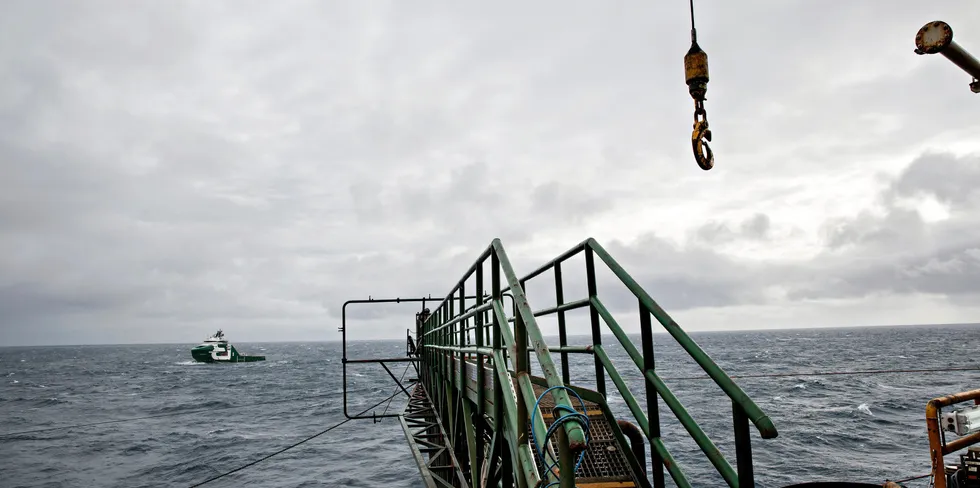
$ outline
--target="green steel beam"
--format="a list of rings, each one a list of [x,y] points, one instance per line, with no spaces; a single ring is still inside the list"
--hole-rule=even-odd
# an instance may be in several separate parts
[[[560,312],[564,312],[589,306],[589,299],[581,299],[559,305],[555,307],[551,307],[533,312],[534,317],[544,316],[554,314]],[[513,318],[508,320],[512,323],[515,319]]]
[[[663,443],[661,438],[657,437],[650,440],[651,444],[664,461],[664,464],[678,488],[693,488],[685,476],[674,458],[670,454],[666,447]]]
[[[729,486],[738,487],[738,475],[653,369],[645,369],[646,360],[596,294],[593,254],[597,256],[638,299],[643,316],[653,315],[673,337],[758,428],[764,439],[778,435],[772,422],[718,365],[692,340],[594,239],[590,238],[522,279],[518,278],[499,239],[494,239],[443,301],[422,324],[419,331],[419,345],[426,367],[420,369],[420,377],[433,388],[433,405],[443,412],[451,435],[466,439],[459,456],[469,455],[469,483],[477,484],[484,440],[474,421],[478,417],[493,425],[492,459],[498,459],[503,469],[501,483],[516,482],[517,488],[531,488],[544,481],[560,481],[553,473],[538,473],[527,431],[531,412],[536,419],[529,427],[539,441],[543,439],[547,426],[539,411],[535,412],[536,397],[530,373],[530,351],[534,351],[546,388],[567,385],[567,353],[593,353],[597,364],[597,386],[604,405],[605,375],[613,381],[654,451],[679,488],[691,486],[681,469],[654,431],[659,432],[659,419],[648,419],[596,337],[590,346],[567,346],[563,334],[560,347],[547,346],[535,317],[558,314],[561,323],[566,311],[590,306],[594,336],[601,318],[645,377],[649,396],[654,390],[661,397]],[[560,263],[580,252],[585,252],[590,298],[562,303]],[[544,447],[546,454],[563,465],[562,473],[568,473],[568,460],[586,448],[584,426],[578,420],[566,423],[552,443]],[[554,267],[558,305],[534,312],[524,291],[524,282]],[[556,404],[574,408],[568,393],[560,388],[552,392]],[[491,292],[484,302],[484,267],[488,260],[491,267]],[[484,357],[490,358],[495,381],[487,386],[484,375]],[[475,297],[467,297],[465,281],[475,273],[477,281]],[[467,379],[468,364],[473,364],[477,374],[475,392]],[[562,374],[560,376],[550,353],[562,353]],[[512,298],[513,315],[508,317],[503,304],[504,295]],[[561,479],[562,486],[574,486],[574,474]],[[469,298],[475,298],[475,304],[467,307]],[[640,322],[649,328],[650,320]],[[475,331],[473,342],[468,332]]]
[[[549,353],[526,296],[514,271],[499,239],[495,239],[492,244],[508,283],[519,313],[526,326],[530,344],[534,349],[544,377],[550,386],[563,386],[563,382],[559,376]],[[580,421],[574,420],[563,424],[571,449],[577,453],[586,447],[586,434]],[[563,389],[553,390],[553,396],[557,405],[574,408],[568,395]]]
[[[456,317],[425,333],[425,336],[435,332],[441,331],[446,328],[473,317],[479,313],[486,311],[490,309],[490,302],[485,303],[476,307],[465,313]]]
[[[665,384],[656,375],[653,370],[644,371],[642,357],[629,340],[622,341],[626,334],[597,297],[592,297],[592,303],[608,326],[620,340],[630,357],[640,370],[649,378],[657,391],[663,398],[665,402],[721,475],[731,487],[738,487],[738,477],[736,472],[717,447],[694,420]],[[625,392],[621,389],[623,395],[638,421],[642,418],[646,427],[644,431],[649,439],[650,433],[646,418],[638,406],[633,410],[636,400],[627,388]],[[608,362],[608,358],[600,345],[595,345],[596,355]],[[611,375],[619,375],[609,361],[605,367]]]
[[[637,401],[605,352],[603,345],[594,345],[595,355],[599,358],[610,377],[613,381],[630,410],[639,424],[639,426],[649,440],[650,432],[648,420],[639,405]]]
[[[427,347],[438,350],[470,354],[475,354],[490,355],[494,349],[489,347],[467,346],[446,346],[428,345]],[[592,344],[587,346],[567,346],[563,347],[557,346],[550,346],[546,349],[550,352],[562,352],[571,353],[592,354],[594,353]],[[528,346],[527,351],[533,351],[533,348]]]

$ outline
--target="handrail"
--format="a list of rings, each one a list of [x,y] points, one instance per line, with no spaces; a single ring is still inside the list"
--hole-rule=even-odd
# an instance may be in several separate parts
[[[756,426],[763,438],[773,438],[777,436],[776,428],[771,420],[731,379],[680,327],[656,302],[594,238],[590,237],[521,278],[521,282],[524,283],[544,273],[581,252],[591,248],[599,257],[650,313],[657,319],[682,347],[725,392],[731,399],[742,407]],[[551,309],[542,310],[540,314],[553,313]],[[631,342],[618,338],[623,345]]]
[[[564,386],[550,355],[550,349],[544,339],[520,282],[499,239],[494,239],[446,296],[420,324],[418,350],[427,355],[429,368],[422,376],[424,382],[431,383],[436,378],[454,382],[462,380],[468,355],[475,354],[478,366],[486,356],[491,358],[497,380],[494,390],[494,431],[511,443],[509,449],[515,473],[523,477],[521,485],[534,486],[543,479],[558,481],[554,472],[539,474],[529,445],[526,425],[530,419],[529,411],[538,409],[530,376],[529,352],[532,351],[549,386]],[[573,420],[562,424],[563,435],[558,443],[576,453],[586,448],[587,435],[580,420]],[[455,394],[445,389],[433,388],[435,395],[434,403],[451,410]],[[466,283],[475,273],[477,284],[475,305],[466,306]],[[556,404],[571,409],[575,408],[567,393],[559,388],[553,395]],[[546,425],[539,410],[531,427],[538,438],[545,436]],[[483,280],[484,264],[490,260],[492,294],[486,297]],[[483,409],[483,373],[477,373],[477,409]],[[556,348],[563,354],[593,351],[588,347],[563,346]],[[513,319],[507,316],[503,304],[503,296],[511,297],[514,314]],[[493,331],[492,343],[486,345],[484,334]],[[516,379],[516,398],[510,387],[512,378]],[[565,474],[575,471],[568,466],[563,466]],[[468,334],[476,330],[474,344]],[[508,368],[508,356],[514,369]],[[469,326],[471,319],[476,323],[473,327]]]
[[[663,487],[664,466],[678,485],[689,486],[689,482],[660,440],[659,410],[657,397],[661,398],[728,485],[733,487],[754,485],[748,422],[752,421],[763,438],[772,438],[778,435],[773,422],[748,396],[648,294],[596,240],[590,237],[520,279],[521,285],[549,271],[554,269],[557,302],[555,306],[533,312],[535,316],[558,314],[560,335],[564,346],[564,312],[581,307],[590,307],[596,369],[596,387],[600,394],[605,395],[605,375],[609,376],[622,396],[632,414],[651,443],[655,466],[654,477],[655,486]],[[653,357],[651,315],[659,321],[671,336],[720,388],[732,402],[735,427],[738,471],[734,469],[717,447],[694,420],[655,371]],[[642,355],[597,295],[594,255],[598,257],[636,298],[640,311],[643,351]],[[637,401],[608,357],[600,342],[600,326],[605,323],[645,379],[649,417],[642,412]],[[588,284],[588,299],[564,301],[561,274],[561,264],[580,253],[584,253]],[[562,351],[563,364],[567,363],[566,352]]]
[[[632,342],[625,338],[625,333],[597,297],[593,297],[593,303],[601,316],[623,345],[628,354],[647,379],[653,383],[655,389],[688,432],[699,447],[705,453],[709,460],[730,485],[737,486],[737,474],[715,445],[683,407],[679,401],[653,370],[643,371],[642,359]],[[638,421],[642,418],[646,424],[646,417],[640,412],[634,414]],[[615,370],[608,371],[612,377]],[[607,365],[607,370],[611,369]]]
[[[704,351],[635,281],[596,240],[590,237],[526,276],[518,278],[500,240],[494,239],[428,317],[422,317],[417,333],[419,351],[425,358],[426,370],[419,375],[426,385],[438,381],[441,388],[432,388],[434,406],[446,410],[450,423],[458,413],[452,413],[462,394],[475,395],[475,414],[484,415],[484,409],[493,409],[493,437],[490,443],[505,442],[510,465],[521,487],[559,481],[555,472],[538,473],[528,437],[528,425],[537,439],[543,436],[545,427],[541,416],[529,414],[538,408],[530,375],[531,350],[538,363],[544,384],[553,389],[554,404],[573,410],[575,406],[562,386],[570,383],[567,354],[592,353],[596,371],[596,390],[600,396],[606,396],[606,375],[611,379],[651,446],[650,454],[654,462],[654,487],[663,488],[665,469],[680,488],[692,485],[661,440],[659,401],[663,401],[729,487],[754,487],[749,421],[753,423],[764,439],[778,436],[772,421]],[[732,401],[737,463],[737,471],[687,411],[657,373],[654,362],[651,315],[664,327],[670,335]],[[633,343],[597,294],[595,255],[638,300],[643,353]],[[646,398],[646,414],[601,345],[600,326],[607,326],[644,378]],[[546,454],[560,461],[562,473],[575,472],[564,453],[557,457],[554,451],[577,453],[586,448],[586,433],[579,421],[568,421]],[[565,301],[560,265],[579,253],[584,253],[588,284],[588,298]],[[530,307],[524,284],[550,270],[554,270],[556,306],[535,311]],[[565,313],[588,306],[593,340],[590,346],[568,346],[566,336]],[[560,345],[556,347],[546,344],[536,317],[553,314],[558,316]],[[477,365],[476,390],[458,392],[471,364]],[[487,386],[483,370],[484,358],[492,361],[493,390],[483,391]],[[482,450],[483,441],[470,438],[470,452]],[[511,297],[512,315],[508,316],[503,304],[503,296]],[[562,370],[560,376],[551,352],[562,356]],[[467,290],[467,283],[475,274],[476,290]],[[564,487],[575,480],[561,479]],[[488,263],[491,275],[484,275]],[[491,392],[493,401],[484,401]],[[489,286],[483,280],[490,277]]]
[[[771,420],[700,347],[697,343],[686,334],[680,327],[637,283],[593,238],[589,238],[586,243],[633,294],[639,299],[641,304],[661,323],[668,332],[735,403],[744,409],[748,417],[755,425],[763,438],[775,438],[778,434],[774,424]]]

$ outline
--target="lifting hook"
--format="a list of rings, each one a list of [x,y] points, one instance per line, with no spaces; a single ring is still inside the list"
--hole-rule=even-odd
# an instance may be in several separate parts
[[[692,133],[692,145],[696,161],[699,167],[706,171],[712,169],[714,165],[714,158],[713,153],[708,144],[711,140],[711,134],[706,117],[699,119],[697,110],[695,111],[695,118],[694,129]],[[701,116],[705,115],[702,107],[700,110]]]

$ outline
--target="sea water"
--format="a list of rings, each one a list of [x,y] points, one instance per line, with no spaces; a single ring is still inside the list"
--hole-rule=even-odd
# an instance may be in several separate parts
[[[0,434],[154,415],[170,416],[63,430],[0,437],[0,487],[139,487],[192,485],[260,458],[344,420],[343,385],[340,342],[317,343],[235,343],[239,350],[268,357],[264,362],[233,364],[197,364],[189,358],[192,344],[0,348]],[[980,387],[977,371],[860,375],[806,376],[802,373],[865,370],[979,367],[976,357],[980,326],[922,326],[695,333],[691,335],[728,374],[783,374],[787,376],[735,380],[772,419],[780,432],[776,439],[762,440],[753,426],[752,443],[757,486],[776,487],[807,481],[851,480],[875,483],[929,472],[924,406],[930,398]],[[421,487],[420,477],[397,418],[379,422],[353,421],[286,452],[214,482],[207,486],[344,487]],[[666,334],[656,334],[657,371],[734,466],[731,402],[712,381],[679,378],[703,375],[697,365]],[[667,408],[660,406],[664,442],[695,486],[724,486],[724,482]],[[348,409],[353,414],[395,392],[395,383],[378,364],[348,367]],[[404,341],[365,341],[349,344],[349,358],[404,356]],[[639,400],[645,398],[641,376],[612,337],[603,337],[614,362]],[[592,356],[576,356],[568,362],[576,383],[595,388]],[[628,408],[611,381],[607,381],[609,404],[619,418],[630,419]],[[371,410],[376,413],[400,413],[405,406],[404,394]],[[415,371],[393,362],[393,374],[411,379]],[[571,338],[573,344],[591,343],[590,338]]]

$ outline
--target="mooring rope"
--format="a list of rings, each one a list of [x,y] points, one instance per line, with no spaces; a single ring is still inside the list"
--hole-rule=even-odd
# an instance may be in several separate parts
[[[925,474],[906,478],[898,480],[891,480],[887,479],[884,481],[898,484],[903,483],[909,481],[920,479],[932,476],[933,473],[930,472]]]
[[[166,413],[122,419],[111,420],[65,426],[43,428],[17,432],[5,433],[0,434],[0,438],[11,437],[42,432],[79,428],[127,422],[150,419],[219,411],[262,405],[284,403],[294,401],[307,400],[335,396],[332,394],[320,394],[309,396],[249,403],[241,405],[235,405],[223,407],[216,407]]]
[[[234,473],[245,469],[296,447],[329,432],[334,429],[343,425],[352,420],[352,418],[348,418],[302,440],[261,458],[232,470],[206,480],[197,484],[191,485],[192,488],[201,486]],[[400,389],[389,397],[382,400],[354,415],[353,417],[359,416],[376,407],[401,393]]]

